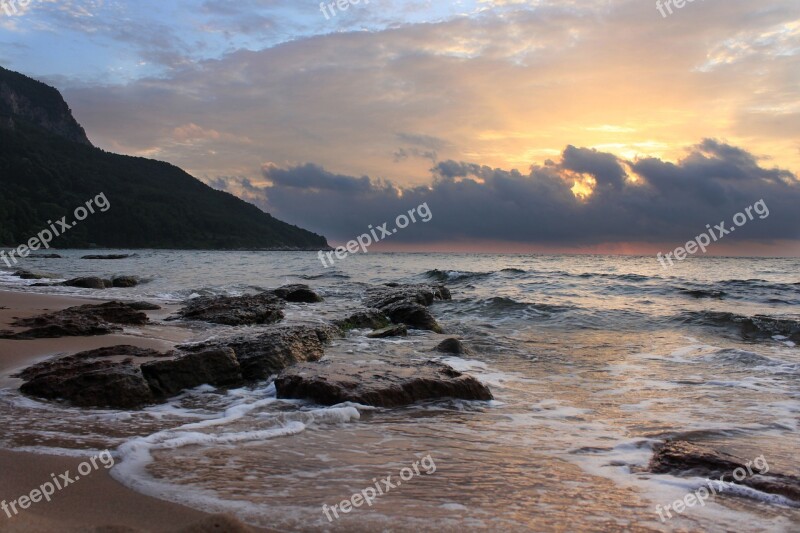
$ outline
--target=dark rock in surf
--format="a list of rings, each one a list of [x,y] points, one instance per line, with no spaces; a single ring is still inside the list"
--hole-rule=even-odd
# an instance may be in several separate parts
[[[668,474],[687,477],[702,477],[715,480],[722,478],[724,481],[747,486],[765,493],[779,495],[794,501],[800,505],[800,477],[769,472],[769,467],[760,469],[751,463],[749,472],[746,463],[732,456],[698,444],[686,441],[675,440],[665,442],[654,449],[654,454],[648,466],[649,471],[656,474]],[[734,473],[739,468],[747,474],[742,480],[735,479]]]
[[[323,301],[323,298],[311,289],[308,285],[300,284],[294,284],[281,287],[273,291],[277,297],[288,302],[297,303],[318,303]]]
[[[473,377],[463,374],[446,365],[434,362],[398,364],[391,363],[355,365],[344,362],[325,361],[318,363],[297,365],[283,372],[275,381],[278,398],[307,399],[322,405],[333,405],[345,402],[350,402],[381,407],[398,407],[425,400],[436,400],[448,398],[487,401],[493,398],[488,388]]]
[[[139,281],[136,277],[132,276],[117,276],[111,280],[113,287],[118,288],[130,288],[135,287],[139,285]]]
[[[102,290],[103,289],[110,288],[114,285],[111,280],[104,279],[97,277],[82,277],[68,280],[62,284],[65,286],[80,288],[85,288]]]
[[[454,338],[450,338],[443,341],[436,346],[435,351],[442,353],[450,354],[463,355],[472,353],[459,339]]]
[[[203,297],[189,300],[183,308],[178,312],[179,318],[232,326],[266,324],[272,324],[280,321],[284,318],[283,307],[283,301],[273,294],[267,293],[236,297]]]
[[[243,380],[239,363],[233,351],[229,348],[225,348],[187,354],[174,359],[146,363],[141,366],[141,370],[155,397],[167,398],[201,385],[208,384],[221,387],[241,385]]]
[[[345,319],[335,321],[335,324],[344,331],[348,331],[352,329],[381,329],[389,326],[390,321],[384,313],[376,309],[367,309],[362,311],[357,312]]]
[[[46,276],[38,274],[25,270],[18,270],[13,274],[17,277],[24,280],[37,280],[46,279]]]
[[[430,312],[426,307],[433,304],[435,300],[448,300],[452,298],[450,292],[446,287],[439,285],[414,285],[404,286],[388,286],[374,287],[369,289],[364,300],[365,305],[379,310],[388,316],[392,322],[405,324],[410,327],[417,329],[428,330],[441,333],[442,329]]]
[[[81,259],[88,260],[119,260],[134,257],[135,254],[111,254],[107,255],[88,255],[81,257]]]

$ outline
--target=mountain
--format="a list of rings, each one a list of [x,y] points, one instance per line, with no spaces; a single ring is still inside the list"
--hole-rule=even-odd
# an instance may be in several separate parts
[[[328,249],[326,238],[279,220],[231,194],[213,189],[177,167],[164,162],[109,153],[92,145],[58,90],[18,73],[0,67],[0,242],[10,246],[20,245],[65,216],[74,226],[52,241],[51,247],[76,248],[94,246],[113,248],[241,249]],[[111,206],[104,213],[99,209],[81,221],[75,220],[75,209],[102,194]]]

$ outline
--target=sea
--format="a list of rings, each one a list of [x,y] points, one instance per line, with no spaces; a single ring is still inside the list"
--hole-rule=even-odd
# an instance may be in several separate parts
[[[326,298],[322,304],[288,304],[285,323],[333,320],[358,309],[367,287],[388,283],[446,283],[454,298],[430,307],[447,334],[414,331],[406,338],[373,340],[357,329],[327,348],[325,358],[349,361],[441,361],[486,383],[495,399],[486,403],[443,399],[390,410],[349,403],[326,408],[306,401],[277,399],[272,379],[232,391],[203,386],[163,404],[136,411],[78,409],[34,400],[9,387],[0,391],[0,448],[85,457],[109,449],[117,460],[111,475],[136,491],[206,511],[230,512],[254,526],[290,531],[800,531],[800,509],[790,501],[738,485],[662,521],[656,510],[708,484],[707,478],[649,474],[646,469],[656,445],[668,439],[686,439],[750,461],[761,457],[771,471],[800,476],[800,350],[786,329],[800,330],[800,259],[695,257],[664,270],[653,256],[368,253],[349,257],[325,269],[314,252],[276,252],[65,250],[62,259],[27,258],[20,267],[60,279],[82,276],[137,275],[143,282],[136,288],[99,291],[61,287],[38,287],[0,271],[0,287],[26,291],[174,303],[203,295],[240,295],[305,282]],[[259,329],[189,324],[192,342]],[[341,503],[388,478],[393,485],[369,503],[344,512]],[[432,351],[446,337],[459,337],[470,349],[470,355],[452,356]],[[108,261],[80,259],[88,253],[131,253],[131,258]],[[324,510],[338,504],[338,517]],[[147,334],[130,327],[130,335]]]

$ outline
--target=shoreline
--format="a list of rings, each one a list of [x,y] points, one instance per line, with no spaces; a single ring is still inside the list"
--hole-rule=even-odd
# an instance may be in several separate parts
[[[7,532],[65,532],[94,530],[98,528],[111,532],[152,531],[156,532],[257,531],[228,516],[211,514],[135,492],[113,479],[108,470],[102,468],[54,495],[51,502],[39,502],[9,519],[7,512],[0,511],[0,530]],[[141,328],[141,335],[134,336],[123,333],[92,337],[68,337],[52,339],[20,340],[0,339],[0,388],[17,388],[19,380],[9,376],[26,367],[61,353],[70,353],[121,344],[164,350],[185,339],[190,333],[182,328],[154,325]],[[0,502],[17,500],[51,479],[51,474],[77,470],[77,466],[90,457],[80,458],[0,449]],[[105,301],[94,298],[42,294],[4,289],[0,290],[0,329],[10,329],[9,323],[16,317],[23,318],[74,306]],[[147,312],[151,316],[160,316],[171,312],[162,302],[162,311]]]

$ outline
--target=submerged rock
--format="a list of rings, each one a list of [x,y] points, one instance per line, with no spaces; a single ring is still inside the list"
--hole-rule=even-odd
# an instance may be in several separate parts
[[[12,325],[16,327],[29,328],[28,330],[18,333],[6,331],[0,332],[0,338],[19,339],[53,338],[73,336],[92,336],[103,335],[122,330],[121,325],[142,325],[147,324],[149,320],[146,314],[125,303],[115,301],[102,304],[91,304],[75,307],[71,307],[63,310],[34,317],[16,320]]]
[[[424,400],[435,400],[447,398],[488,401],[493,398],[488,388],[473,377],[461,373],[446,365],[434,362],[397,364],[391,363],[356,365],[343,362],[324,361],[319,363],[297,365],[283,372],[275,381],[278,398],[307,399],[323,405],[333,405],[348,401],[368,405],[383,407],[398,407]]]
[[[169,397],[204,384],[208,384],[221,387],[240,385],[243,381],[240,365],[233,351],[229,348],[225,348],[195,353],[190,353],[174,359],[146,363],[141,366],[141,370],[155,397]]]
[[[108,255],[88,255],[81,257],[81,259],[92,260],[117,260],[129,258],[134,256],[136,254],[110,254]]]
[[[436,346],[435,351],[442,353],[462,355],[466,354],[470,354],[471,352],[459,339],[453,338],[448,338],[440,343]]]
[[[654,449],[654,454],[648,466],[650,472],[658,474],[668,474],[687,477],[694,476],[717,480],[721,478],[726,482],[740,484],[766,493],[779,495],[794,501],[800,505],[800,477],[770,472],[768,466],[750,463],[750,471],[747,464],[732,456],[701,445],[685,441],[667,441]],[[740,468],[746,475],[738,481],[733,475]]]
[[[729,312],[707,311],[692,311],[679,314],[678,321],[718,327],[726,327],[736,329],[743,339],[750,340],[770,338],[776,336],[782,336],[800,344],[800,321],[793,318],[782,318],[763,315],[745,316]]]
[[[273,294],[262,293],[257,295],[249,295],[237,297],[203,297],[190,300],[178,313],[180,318],[233,326],[245,325],[270,324],[281,321],[284,317],[283,309],[283,301]]]
[[[374,339],[388,338],[393,337],[408,336],[408,329],[406,325],[400,324],[376,330],[366,336],[369,338]]]
[[[25,270],[18,270],[13,274],[17,277],[24,280],[37,280],[46,279],[46,276],[38,274]]]
[[[285,285],[272,292],[279,298],[288,302],[299,303],[315,303],[322,302],[324,299],[311,289],[308,285],[302,284]]]

